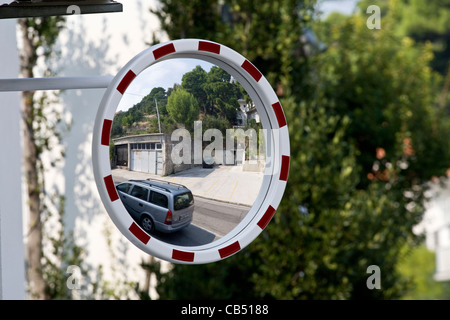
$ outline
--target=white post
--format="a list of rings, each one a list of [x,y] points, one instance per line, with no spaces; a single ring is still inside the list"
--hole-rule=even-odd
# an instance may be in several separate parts
[[[0,187],[0,299],[9,300],[25,299],[25,288],[26,284],[22,216],[22,199],[21,195],[22,169],[21,135],[20,96],[20,92],[0,92],[0,176],[1,180]],[[0,77],[12,77],[17,78],[19,74],[19,63],[16,36],[16,19],[2,19],[0,23],[0,42],[1,46],[0,55]],[[0,4],[7,2],[0,0]]]
[[[28,79],[24,78],[6,79],[0,79],[0,92],[15,91],[25,91],[48,90],[57,90],[82,89],[107,88],[114,76],[107,75],[105,76],[70,77],[37,78],[32,78]]]

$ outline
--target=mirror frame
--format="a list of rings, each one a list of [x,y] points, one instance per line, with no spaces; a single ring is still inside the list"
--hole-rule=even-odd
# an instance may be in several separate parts
[[[133,58],[118,72],[109,85],[102,99],[95,119],[92,144],[92,154],[93,170],[98,192],[108,214],[122,234],[136,246],[148,254],[173,263],[194,264],[202,264],[222,260],[238,252],[252,242],[265,228],[274,215],[283,195],[286,185],[289,171],[290,149],[288,128],[283,110],[276,94],[270,84],[258,69],[247,59],[235,51],[223,45],[214,42],[196,39],[182,39],[159,44],[145,50]],[[132,218],[120,200],[113,181],[109,155],[109,145],[111,129],[117,107],[129,84],[145,69],[161,61],[179,58],[193,58],[210,62],[222,68],[232,76],[243,86],[254,102],[264,130],[266,145],[266,165],[260,190],[253,205],[245,217],[230,233],[215,241],[201,246],[180,246],[166,243],[145,232]]]

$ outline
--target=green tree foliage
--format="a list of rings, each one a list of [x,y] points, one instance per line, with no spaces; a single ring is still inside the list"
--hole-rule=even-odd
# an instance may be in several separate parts
[[[202,130],[203,134],[206,130],[211,129],[217,129],[222,132],[223,136],[226,137],[226,130],[231,128],[230,127],[230,123],[225,117],[207,115],[201,119],[202,123]]]
[[[212,39],[214,36],[218,27],[217,15],[218,5],[218,1],[216,0],[195,1],[185,0],[163,0],[165,1],[160,1],[159,8],[151,11],[154,14],[159,18],[161,24],[161,28],[168,33],[169,37],[173,39],[184,38],[188,38],[194,35],[203,39]],[[154,42],[160,41],[156,38]],[[153,36],[155,39],[155,34]]]
[[[406,295],[401,298],[411,300],[430,300],[434,299],[445,300],[450,300],[450,281],[440,282],[435,281],[433,277],[436,271],[435,260],[435,253],[428,250],[424,244],[410,251],[409,251],[398,265],[398,271],[414,279],[414,283],[410,291],[408,291]]]
[[[311,18],[315,1],[300,1],[296,0],[276,1],[266,1],[230,0],[224,2],[221,13],[222,23],[220,31],[215,35],[216,41],[228,46],[239,52],[252,61],[265,76],[273,86],[285,85],[285,91],[294,88],[297,94],[302,94],[304,87],[303,77],[306,65],[304,50],[300,37]],[[289,81],[289,86],[282,82]]]
[[[150,122],[150,132],[158,132],[158,125],[156,115],[156,102],[158,105],[158,110],[162,120],[162,131],[167,132],[172,126],[167,119],[163,119],[168,115],[166,108],[168,94],[164,88],[160,87],[156,87],[151,90],[149,94],[143,97],[141,101],[134,105],[126,111],[117,113],[114,119],[111,132],[111,137],[118,137],[126,134],[130,134],[130,128],[134,123],[141,122]],[[146,120],[146,116],[150,116],[154,116],[150,120]]]
[[[167,111],[174,121],[178,123],[183,123],[188,130],[193,130],[194,123],[198,118],[199,112],[199,108],[198,103],[194,96],[182,88],[179,88],[170,95],[167,102]]]
[[[281,85],[283,78],[292,80],[289,87],[294,86],[297,93],[309,92],[303,80],[303,74],[307,65],[304,56],[304,49],[299,39],[307,22],[311,20],[315,0],[300,1],[296,0],[274,1],[261,1],[236,0],[218,1],[214,0],[202,1],[198,0],[188,1],[161,0],[159,9],[150,11],[160,19],[161,27],[167,34],[170,39],[189,38],[197,38],[210,40],[226,45],[247,57],[256,65],[269,81],[276,86]]]
[[[272,221],[259,237],[240,253],[221,262],[199,266],[175,265],[168,273],[159,275],[158,291],[161,299],[206,298],[345,299],[380,299],[399,298],[405,294],[413,282],[400,274],[397,265],[405,254],[405,249],[419,245],[421,238],[412,233],[412,227],[422,219],[425,183],[434,176],[442,176],[448,168],[450,143],[448,115],[435,105],[440,80],[429,66],[434,59],[430,47],[400,36],[385,24],[391,19],[386,15],[381,30],[369,30],[365,24],[367,17],[364,12],[349,18],[338,18],[334,24],[311,21],[314,2],[305,1],[259,2],[244,0],[225,0],[216,30],[204,30],[198,34],[187,32],[185,36],[192,37],[207,34],[213,40],[227,45],[244,54],[266,75],[281,97],[290,133],[291,151],[290,173],[284,197]],[[311,56],[306,49],[314,45],[305,42],[301,36],[312,27],[327,46],[326,52]],[[378,265],[381,270],[381,290],[369,290],[366,284],[369,265]],[[170,31],[177,28],[178,18],[162,0],[165,17],[173,18],[167,34],[171,37],[180,37]],[[182,5],[188,14],[199,3],[192,1]]]
[[[418,46],[409,38],[396,38],[387,26],[384,31],[374,32],[364,27],[365,19],[355,16],[332,29],[327,40],[332,44],[326,53],[317,58],[322,67],[320,80],[327,97],[332,103],[330,113],[350,115],[352,124],[347,134],[349,139],[353,138],[360,151],[359,161],[363,167],[362,176],[372,172],[375,176],[384,170],[391,170],[398,178],[405,177],[405,187],[426,182],[433,176],[443,176],[450,160],[450,154],[445,147],[448,143],[448,115],[436,105],[439,79],[429,68],[433,55],[429,46]],[[376,157],[377,150],[382,150],[383,154]],[[367,178],[362,184],[368,184]]]
[[[191,71],[184,74],[182,78],[182,88],[192,94],[197,100],[199,104],[200,108],[203,112],[205,114],[211,113],[211,110],[207,110],[207,94],[205,91],[204,86],[207,80],[207,73],[202,67],[198,65]]]
[[[219,67],[214,66],[207,72],[202,69],[200,65],[191,71],[183,75],[181,87],[193,95],[197,100],[204,116],[212,116],[227,119],[229,124],[234,124],[236,117],[236,113],[239,107],[238,99],[243,98],[245,94],[244,89],[236,82],[231,82],[231,76],[225,71]]]
[[[242,97],[243,93],[239,91],[239,86],[230,82],[231,76],[221,68],[213,66],[207,74],[207,81],[203,86],[205,93],[206,91],[208,109],[211,110],[211,114],[215,114],[222,117],[226,118],[230,123],[234,123],[236,118],[236,113],[239,107],[238,99]]]
[[[393,29],[396,35],[410,37],[420,43],[430,43],[435,57],[430,63],[430,66],[441,74],[446,74],[450,66],[448,62],[450,57],[450,46],[448,45],[450,38],[450,25],[448,22],[450,19],[450,0],[438,1],[414,0],[410,1],[402,0],[382,0],[375,3],[379,6],[380,6],[382,17],[390,17],[393,21],[388,27]],[[358,7],[364,12],[369,5],[374,4],[371,0],[363,0],[358,3]]]
[[[117,137],[129,134],[138,134],[146,132],[158,132],[156,105],[157,103],[161,122],[162,132],[170,133],[176,128],[177,124],[184,124],[198,120],[206,121],[204,128],[218,128],[224,132],[236,121],[236,113],[239,107],[238,100],[247,97],[243,88],[239,83],[231,80],[231,76],[221,68],[214,66],[207,72],[199,65],[183,75],[181,85],[174,84],[173,88],[166,90],[161,87],[156,87],[140,101],[127,110],[116,114],[112,126],[111,137]],[[172,97],[179,89],[183,89],[184,94],[188,94],[196,100],[198,106],[192,110],[194,118],[184,118],[188,111],[183,109],[182,104],[178,107],[173,104],[168,108],[168,100],[176,101]],[[147,129],[142,129],[142,123],[147,123]]]

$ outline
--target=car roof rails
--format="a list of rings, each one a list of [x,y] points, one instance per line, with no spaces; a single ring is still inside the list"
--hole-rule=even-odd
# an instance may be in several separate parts
[[[160,179],[148,178],[144,180],[138,180],[132,179],[128,181],[139,182],[144,183],[152,186],[155,187],[165,190],[169,192],[172,192],[173,190],[166,188],[163,186],[159,184],[155,184],[157,183],[168,184],[178,188],[178,189],[183,188],[189,190],[187,187],[181,184],[176,183],[163,180]],[[154,182],[156,183],[152,183],[152,181]]]
[[[159,179],[149,178],[147,178],[146,181],[154,181],[163,183],[176,186],[179,187],[181,187],[187,189],[187,187],[181,184],[172,182]]]
[[[129,180],[129,181],[141,183],[146,185],[151,186],[158,189],[166,191],[170,193],[173,191],[169,189],[157,184],[153,184],[149,181],[143,180],[137,180],[131,179],[133,180]]]

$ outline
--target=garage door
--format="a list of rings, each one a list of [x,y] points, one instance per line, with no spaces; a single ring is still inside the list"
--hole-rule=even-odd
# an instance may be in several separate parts
[[[130,169],[134,171],[149,173],[156,174],[162,174],[162,155],[161,151],[151,150],[132,150],[131,154],[131,158]]]

